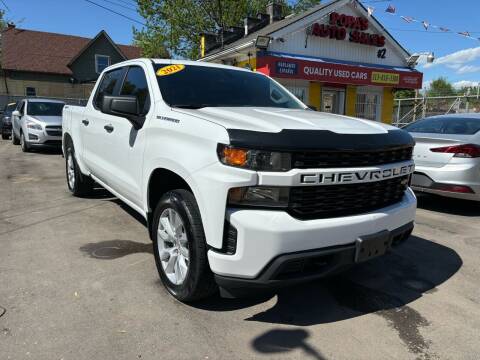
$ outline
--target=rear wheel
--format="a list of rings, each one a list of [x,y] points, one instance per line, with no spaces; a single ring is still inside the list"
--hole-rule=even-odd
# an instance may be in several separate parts
[[[21,148],[23,152],[29,152],[30,150],[30,148],[26,140],[23,131],[20,136],[20,142]]]
[[[66,176],[68,188],[73,195],[79,197],[85,196],[89,194],[93,191],[93,187],[94,183],[92,179],[88,177],[81,173],[80,169],[75,159],[73,145],[69,144],[66,149],[65,153],[66,167]]]
[[[9,135],[5,133],[2,132],[2,139],[4,140],[8,140],[9,139]]]
[[[189,302],[208,297],[216,291],[217,287],[208,263],[204,231],[197,203],[192,193],[182,189],[178,189],[166,193],[159,202],[154,213],[153,224],[153,245],[156,264],[159,275],[165,287],[174,297],[183,302]]]

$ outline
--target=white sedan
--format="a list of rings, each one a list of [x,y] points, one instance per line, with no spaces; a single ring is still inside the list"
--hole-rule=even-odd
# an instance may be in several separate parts
[[[414,150],[415,172],[412,177],[411,187],[417,191],[431,193],[449,197],[480,201],[480,114],[456,114],[452,115],[444,115],[431,117],[423,119],[404,127],[414,138],[416,142]]]

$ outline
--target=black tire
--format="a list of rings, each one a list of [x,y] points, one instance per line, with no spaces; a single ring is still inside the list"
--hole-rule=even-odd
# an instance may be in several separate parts
[[[94,181],[89,177],[82,174],[75,158],[74,148],[72,144],[68,144],[66,148],[65,155],[65,165],[67,185],[69,190],[74,196],[79,197],[83,197],[88,195],[93,192]],[[69,180],[69,162],[70,156],[73,163],[73,174],[74,172],[73,181],[73,185]]]
[[[13,130],[12,128],[12,134],[11,136],[12,140],[12,144],[15,145],[19,145],[20,143],[19,139],[16,136],[14,131]]]
[[[30,148],[27,141],[26,140],[23,131],[20,135],[20,142],[21,148],[23,152],[29,152],[30,150]]]
[[[8,140],[9,139],[9,135],[5,133],[2,133],[2,139],[4,140]]]
[[[184,302],[193,302],[213,295],[218,289],[208,263],[206,242],[201,218],[197,203],[192,193],[186,190],[178,189],[166,193],[160,200],[154,212],[152,228],[153,240],[153,251],[158,272],[165,288],[178,300]],[[171,208],[179,214],[184,224],[186,234],[188,239],[189,261],[188,270],[184,281],[179,285],[172,283],[167,276],[163,268],[161,263],[158,245],[158,228],[161,215],[166,208]]]

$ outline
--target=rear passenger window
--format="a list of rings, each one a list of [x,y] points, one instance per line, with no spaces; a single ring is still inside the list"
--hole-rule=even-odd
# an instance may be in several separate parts
[[[136,96],[139,102],[139,106],[143,115],[148,112],[150,105],[148,87],[146,77],[144,72],[142,68],[137,66],[133,66],[129,68],[129,69],[124,82],[122,88],[120,95],[125,95]]]
[[[98,88],[94,102],[95,107],[99,109],[102,107],[102,103],[104,95],[113,95],[118,92],[119,87],[124,73],[125,68],[119,68],[105,73]]]

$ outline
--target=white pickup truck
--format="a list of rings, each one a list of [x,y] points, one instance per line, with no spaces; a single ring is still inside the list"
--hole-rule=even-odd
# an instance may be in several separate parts
[[[90,193],[94,180],[145,217],[152,240],[157,268],[164,285],[173,296],[182,301],[191,301],[208,296],[219,288],[223,296],[236,296],[323,277],[383,254],[409,237],[412,230],[416,207],[416,198],[408,185],[414,166],[412,159],[413,139],[407,132],[381,123],[312,111],[274,80],[260,73],[222,65],[185,61],[137,59],[110,66],[101,74],[86,107],[66,106],[63,111],[63,143],[68,187],[76,197]]]

